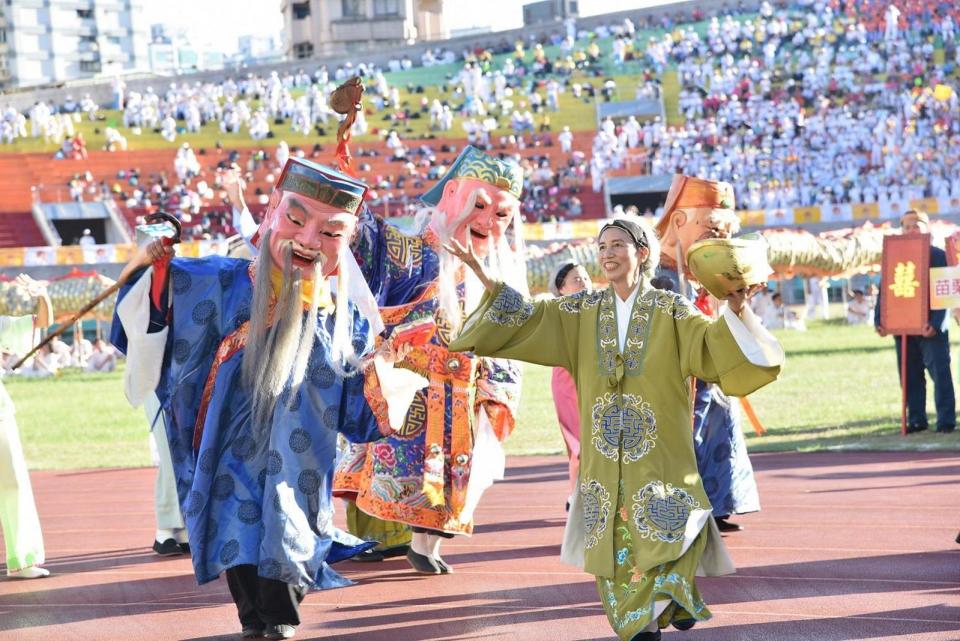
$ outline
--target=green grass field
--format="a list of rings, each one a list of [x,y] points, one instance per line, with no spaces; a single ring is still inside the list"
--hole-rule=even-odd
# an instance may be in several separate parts
[[[756,438],[746,426],[750,451],[815,450],[833,448],[878,449],[960,449],[960,433],[941,435],[929,432],[904,438],[899,435],[900,397],[892,339],[879,339],[870,328],[817,322],[805,333],[783,331],[778,334],[787,352],[787,362],[780,379],[750,398],[769,433]],[[68,469],[98,467],[130,467],[150,465],[148,438],[143,411],[130,408],[122,395],[122,374],[91,375],[80,373],[67,373],[51,381],[8,378],[4,382],[17,407],[17,418],[28,462],[33,469]],[[507,445],[508,454],[521,455],[559,453],[563,451],[550,391],[550,372],[546,367],[526,366],[519,424]]]

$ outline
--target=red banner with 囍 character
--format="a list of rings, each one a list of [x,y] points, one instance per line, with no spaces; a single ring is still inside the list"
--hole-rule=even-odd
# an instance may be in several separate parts
[[[881,270],[881,299],[880,322],[887,334],[906,335],[921,335],[928,322],[930,293],[930,236],[925,233],[884,237]]]

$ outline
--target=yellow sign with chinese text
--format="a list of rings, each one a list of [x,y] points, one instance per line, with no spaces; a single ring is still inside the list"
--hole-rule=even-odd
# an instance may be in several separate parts
[[[939,267],[930,269],[930,309],[945,309],[960,308],[960,265],[950,267]]]
[[[916,280],[916,265],[913,261],[897,262],[894,272],[894,282],[888,286],[895,297],[902,298],[914,298],[917,290],[921,284]]]
[[[875,219],[880,217],[880,206],[876,203],[853,203],[851,205],[852,215],[854,220]]]

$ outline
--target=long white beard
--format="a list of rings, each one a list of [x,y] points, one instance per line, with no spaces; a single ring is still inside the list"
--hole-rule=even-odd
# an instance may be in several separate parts
[[[242,380],[252,399],[252,411],[255,429],[266,429],[272,422],[272,416],[278,400],[289,383],[291,403],[304,378],[314,344],[318,322],[317,305],[321,286],[313,287],[312,300],[308,313],[304,314],[302,300],[303,283],[302,270],[292,266],[292,245],[283,248],[282,284],[274,309],[274,322],[270,325],[271,271],[273,262],[268,250],[260,254],[253,290],[250,325],[242,363]],[[322,279],[321,266],[318,260],[313,266],[315,283],[320,283]],[[262,247],[269,247],[271,231],[263,236]]]
[[[458,333],[462,327],[465,317],[478,307],[485,289],[471,269],[465,267],[461,261],[442,249],[439,258],[438,291],[438,309],[449,324],[454,335]],[[491,278],[503,281],[522,294],[529,295],[526,273],[525,254],[522,241],[522,231],[515,225],[514,235],[519,241],[513,248],[504,236],[495,242],[492,237],[488,237],[486,261]],[[441,223],[432,225],[442,244],[447,244],[452,231],[450,227]],[[418,213],[418,220],[424,220],[426,216],[431,216],[433,220],[444,220],[444,214],[436,209],[432,208]],[[462,266],[464,270],[464,294],[462,300],[458,290],[457,273]],[[472,241],[468,235],[468,243]]]

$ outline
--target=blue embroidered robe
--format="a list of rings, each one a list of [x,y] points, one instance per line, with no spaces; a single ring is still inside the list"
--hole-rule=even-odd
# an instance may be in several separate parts
[[[169,278],[162,300],[172,299],[168,309],[151,310],[150,331],[169,328],[157,396],[163,409],[181,507],[187,525],[195,574],[200,585],[213,580],[224,570],[244,563],[258,566],[258,575],[300,586],[332,588],[351,584],[328,566],[373,546],[334,527],[331,491],[338,432],[353,441],[368,441],[380,437],[363,394],[363,376],[339,379],[329,361],[334,316],[318,310],[320,317],[307,376],[295,398],[278,401],[271,424],[260,431],[251,422],[251,399],[241,382],[242,344],[218,356],[221,344],[246,331],[253,291],[250,261],[218,257],[172,260]],[[372,345],[367,321],[351,306],[357,353],[367,352]],[[128,337],[115,315],[111,341],[125,352]],[[205,385],[213,367],[217,367],[211,393],[204,399]],[[118,295],[122,301],[135,278]],[[206,416],[197,424],[202,406]]]

